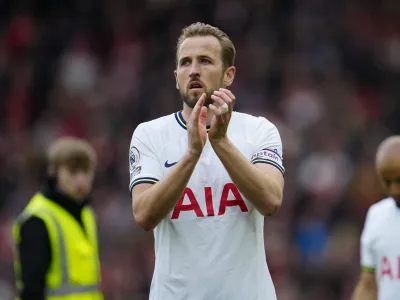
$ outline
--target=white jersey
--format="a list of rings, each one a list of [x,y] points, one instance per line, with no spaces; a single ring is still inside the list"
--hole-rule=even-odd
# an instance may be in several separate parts
[[[393,198],[387,198],[371,206],[367,215],[361,239],[361,265],[364,270],[375,272],[378,289],[378,300],[398,300],[400,296],[400,208],[397,207]]]
[[[264,218],[246,198],[237,189],[208,141],[182,196],[166,218],[162,220],[154,230],[155,242],[155,267],[150,294],[150,300],[276,300],[275,289],[267,266],[264,245]],[[180,111],[152,121],[140,124],[133,134],[130,150],[130,190],[136,185],[142,183],[155,183],[165,177],[174,165],[187,151],[188,140],[185,122]],[[282,157],[282,143],[277,128],[265,118],[234,112],[228,128],[228,136],[230,140],[248,160],[254,163],[264,163],[276,166],[283,174]]]

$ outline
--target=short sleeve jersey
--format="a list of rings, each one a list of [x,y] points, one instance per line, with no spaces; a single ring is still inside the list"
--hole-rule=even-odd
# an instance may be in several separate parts
[[[393,198],[386,198],[371,206],[368,211],[361,237],[361,250],[360,252],[362,269],[366,271],[375,272],[378,288],[378,300],[394,300],[399,299],[400,291],[400,208],[397,207]]]
[[[183,299],[200,300],[218,299],[223,300],[276,300],[275,291],[266,261],[264,242],[264,218],[235,186],[208,140],[199,160],[183,194],[169,214],[158,225],[154,231],[156,260],[150,295],[151,300],[179,300]],[[180,111],[173,114],[139,125],[134,132],[131,142],[129,159],[130,175],[130,191],[135,186],[142,183],[156,183],[166,176],[187,150],[188,139],[185,121]],[[235,147],[253,164],[264,163],[275,167],[283,174],[285,170],[282,158],[282,142],[277,128],[265,118],[234,112],[228,128],[228,137]]]

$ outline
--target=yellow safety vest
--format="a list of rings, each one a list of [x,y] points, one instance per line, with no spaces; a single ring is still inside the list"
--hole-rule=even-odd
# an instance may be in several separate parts
[[[31,200],[25,209],[17,219],[13,228],[13,233],[15,241],[15,259],[14,263],[16,276],[17,286],[19,290],[23,288],[21,280],[21,270],[18,252],[18,245],[20,242],[20,230],[22,223],[31,216],[39,217],[43,220],[47,228],[49,236],[51,248],[51,262],[46,277],[46,300],[102,300],[103,296],[99,289],[100,279],[100,265],[98,253],[98,246],[95,217],[92,211],[89,207],[82,210],[82,218],[85,229],[85,232],[81,226],[66,210],[54,202],[44,197],[41,193],[37,193]]]

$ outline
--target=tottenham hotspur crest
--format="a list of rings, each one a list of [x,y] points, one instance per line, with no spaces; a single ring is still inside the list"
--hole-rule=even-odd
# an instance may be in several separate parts
[[[139,162],[140,158],[140,155],[138,149],[136,147],[132,146],[130,149],[129,160],[130,172],[134,171],[135,168]]]

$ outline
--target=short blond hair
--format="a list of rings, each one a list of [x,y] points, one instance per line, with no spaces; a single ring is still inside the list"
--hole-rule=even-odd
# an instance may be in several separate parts
[[[96,166],[97,162],[97,156],[95,151],[93,147],[85,140],[73,137],[62,137],[53,142],[50,146],[47,153],[48,165],[50,172],[54,172],[58,170],[61,166],[65,166],[72,171],[80,169],[87,171],[94,170]]]
[[[236,50],[233,43],[225,32],[218,28],[208,24],[198,22],[190,25],[182,29],[181,35],[178,39],[177,43],[176,56],[176,63],[178,63],[178,55],[180,47],[184,40],[191,37],[202,36],[213,36],[218,39],[221,45],[221,57],[224,69],[234,65],[236,54]]]

